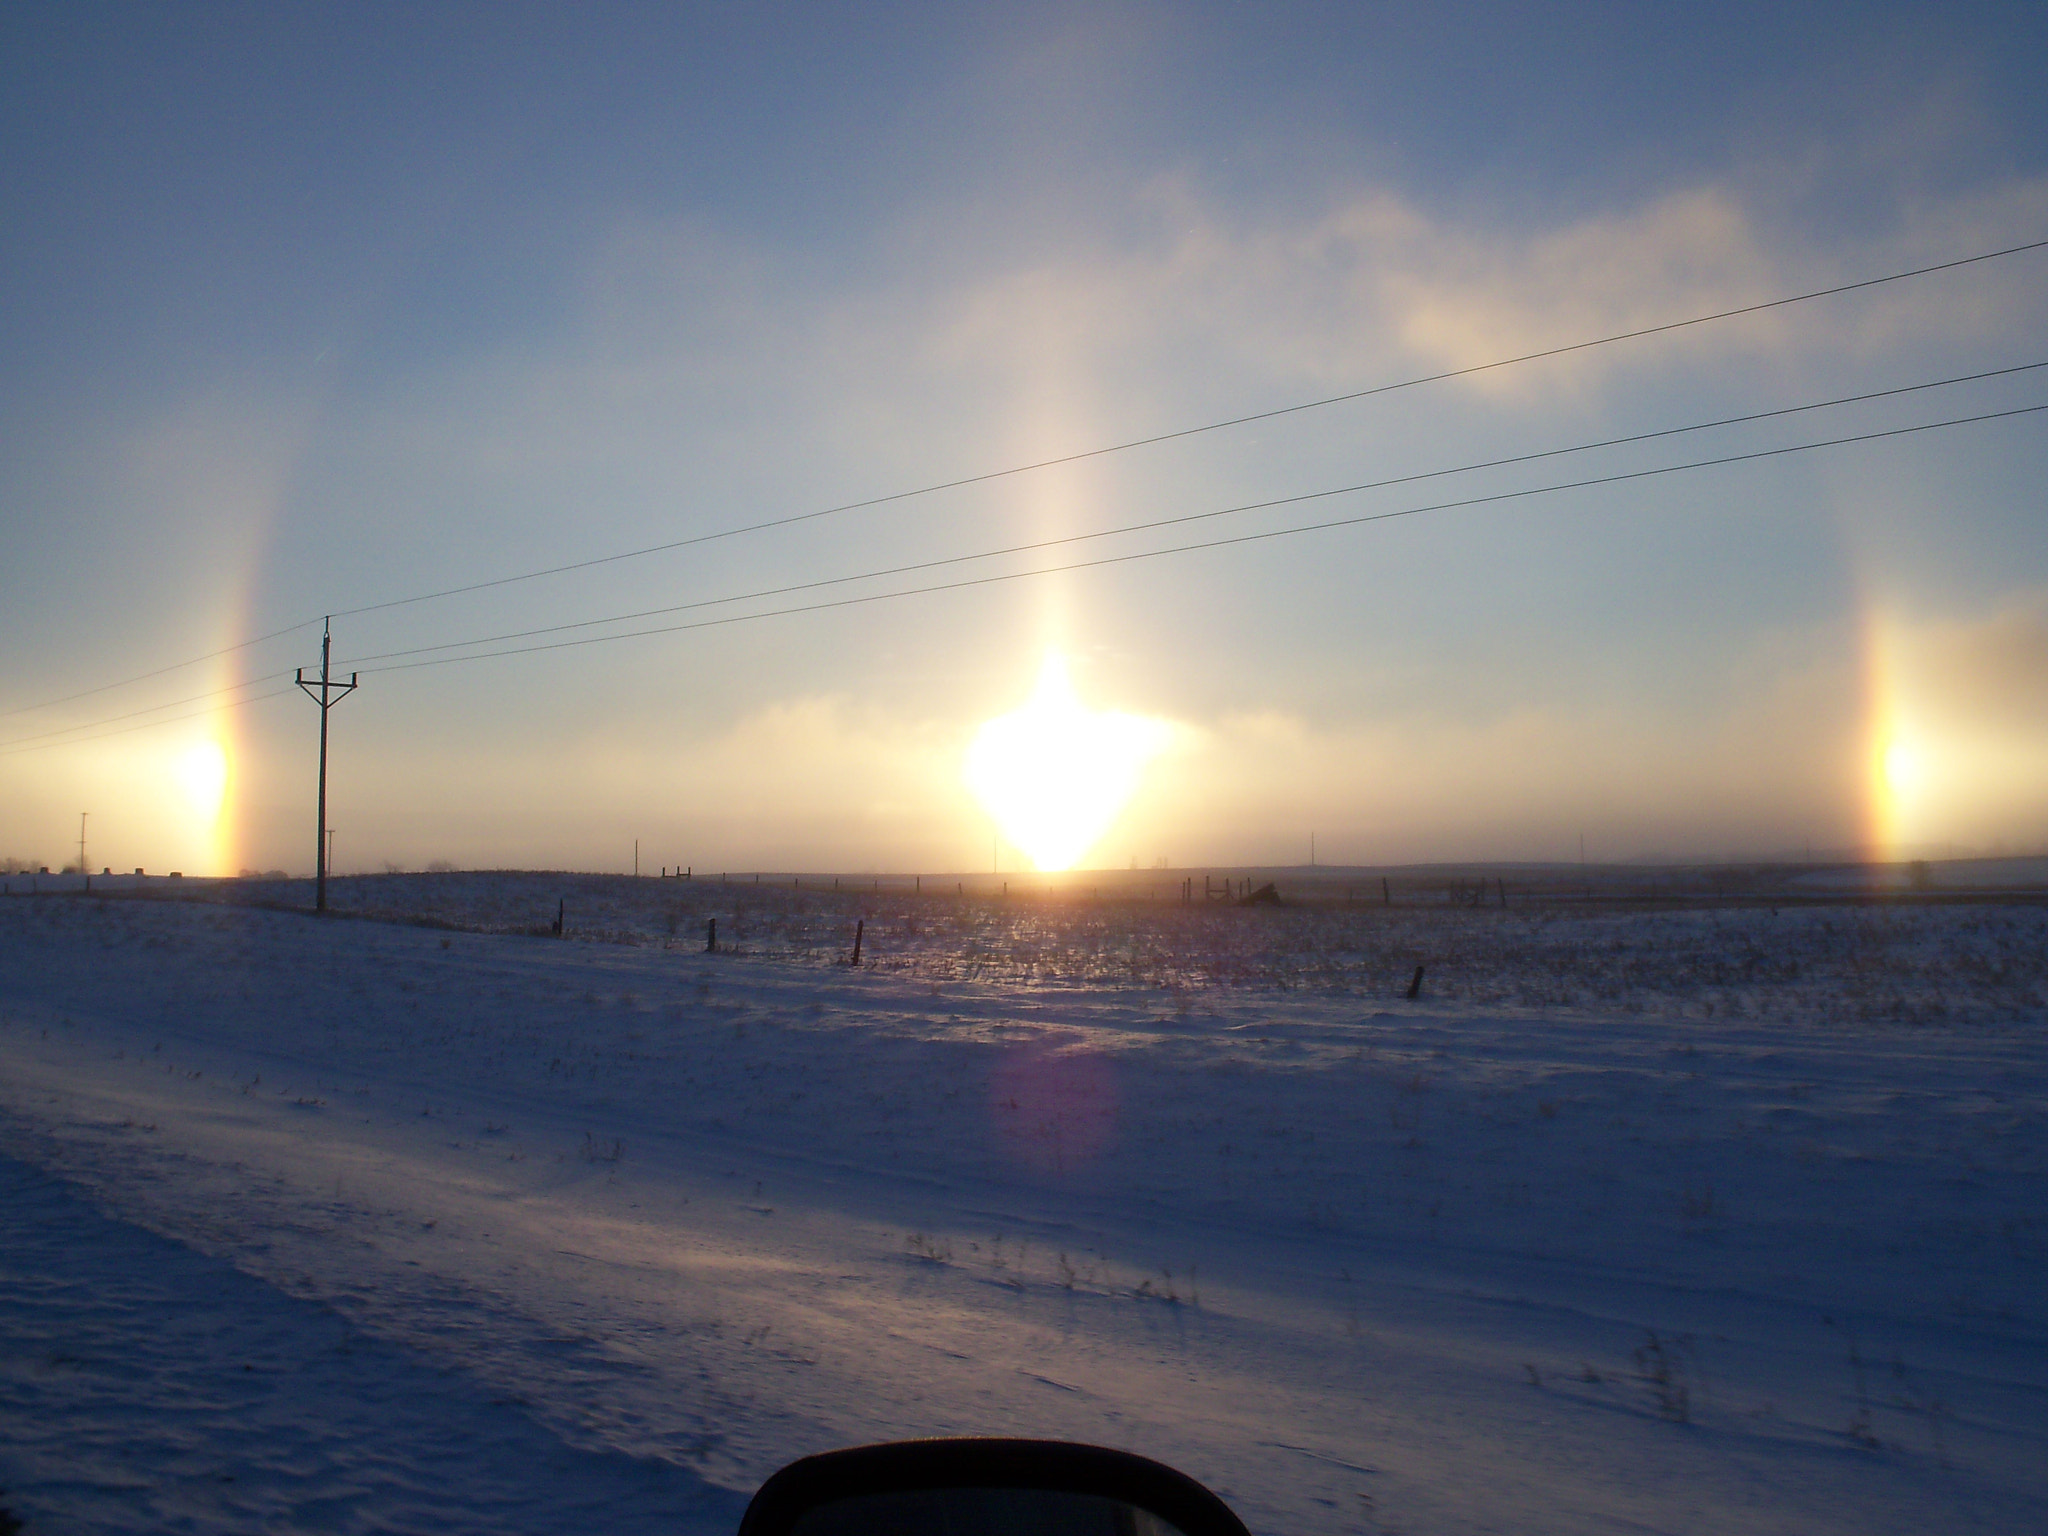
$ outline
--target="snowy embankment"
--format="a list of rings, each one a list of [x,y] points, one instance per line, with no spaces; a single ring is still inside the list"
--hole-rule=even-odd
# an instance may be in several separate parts
[[[1181,1465],[1224,1491],[1257,1531],[2036,1529],[2048,1511],[2048,1226],[2044,1212],[2048,915],[2039,910],[1797,911],[1590,918],[1444,913],[1354,920],[1304,912],[1090,913],[883,915],[879,973],[695,952],[661,920],[583,944],[184,904],[46,897],[0,903],[0,1201],[4,1215],[0,1499],[37,1529],[580,1529],[729,1531],[741,1492],[789,1457],[840,1443],[924,1433],[1044,1433],[1124,1444]],[[1415,1003],[1385,983],[1420,950],[1435,979]],[[528,890],[479,882],[476,922]]]

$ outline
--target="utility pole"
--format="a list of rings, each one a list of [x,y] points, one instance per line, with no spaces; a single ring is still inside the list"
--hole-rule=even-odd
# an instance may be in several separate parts
[[[81,811],[81,829],[79,843],[79,867],[81,874],[87,876],[89,887],[89,867],[86,861],[86,829],[87,813]]]
[[[334,866],[333,851],[333,843],[336,830],[330,827],[326,829],[327,868],[331,870]]]
[[[318,682],[306,678],[304,666],[297,669],[295,682],[320,708],[320,736],[316,849],[316,912],[326,911],[327,848],[326,803],[328,738],[328,713],[332,706],[358,686],[358,674],[352,672],[346,684],[334,679],[331,673],[331,616],[323,622],[322,658]]]

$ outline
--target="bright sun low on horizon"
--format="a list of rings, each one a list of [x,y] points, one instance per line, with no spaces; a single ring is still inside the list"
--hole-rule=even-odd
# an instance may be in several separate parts
[[[1172,731],[1165,721],[1130,714],[1086,709],[1074,692],[1064,656],[1047,653],[1033,695],[1019,708],[983,723],[968,750],[964,767],[966,782],[1007,841],[1022,851],[1039,871],[1072,869],[1108,833],[1139,787],[1146,766],[1164,749]]]
[[[187,813],[209,834],[220,818],[224,805],[229,774],[226,752],[216,740],[202,739],[189,746],[174,762],[173,774],[184,797]]]

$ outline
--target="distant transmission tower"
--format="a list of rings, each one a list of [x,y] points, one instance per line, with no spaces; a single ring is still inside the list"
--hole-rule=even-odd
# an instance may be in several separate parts
[[[331,617],[323,621],[322,660],[317,681],[307,679],[304,666],[297,669],[295,682],[320,708],[320,734],[316,852],[316,912],[326,911],[327,848],[326,807],[328,739],[328,713],[332,706],[358,686],[358,674],[353,672],[346,683],[333,679],[330,672],[331,638]]]

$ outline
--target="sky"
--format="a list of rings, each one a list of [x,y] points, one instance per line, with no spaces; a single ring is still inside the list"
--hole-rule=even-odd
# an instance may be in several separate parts
[[[1274,411],[2048,239],[2048,16],[2038,6],[688,6],[75,5],[0,11],[0,854],[58,868],[86,829],[90,867],[312,870],[319,711],[289,685],[333,614],[333,660],[362,683],[329,714],[335,867],[632,867],[835,871],[1270,864],[1325,863],[1996,853],[2048,848],[2048,412],[1948,423],[2048,403],[2045,368],[1723,427],[1701,424],[2048,362],[2048,249],[1300,410]],[[1473,465],[1682,427],[1702,430],[1484,469]]]

